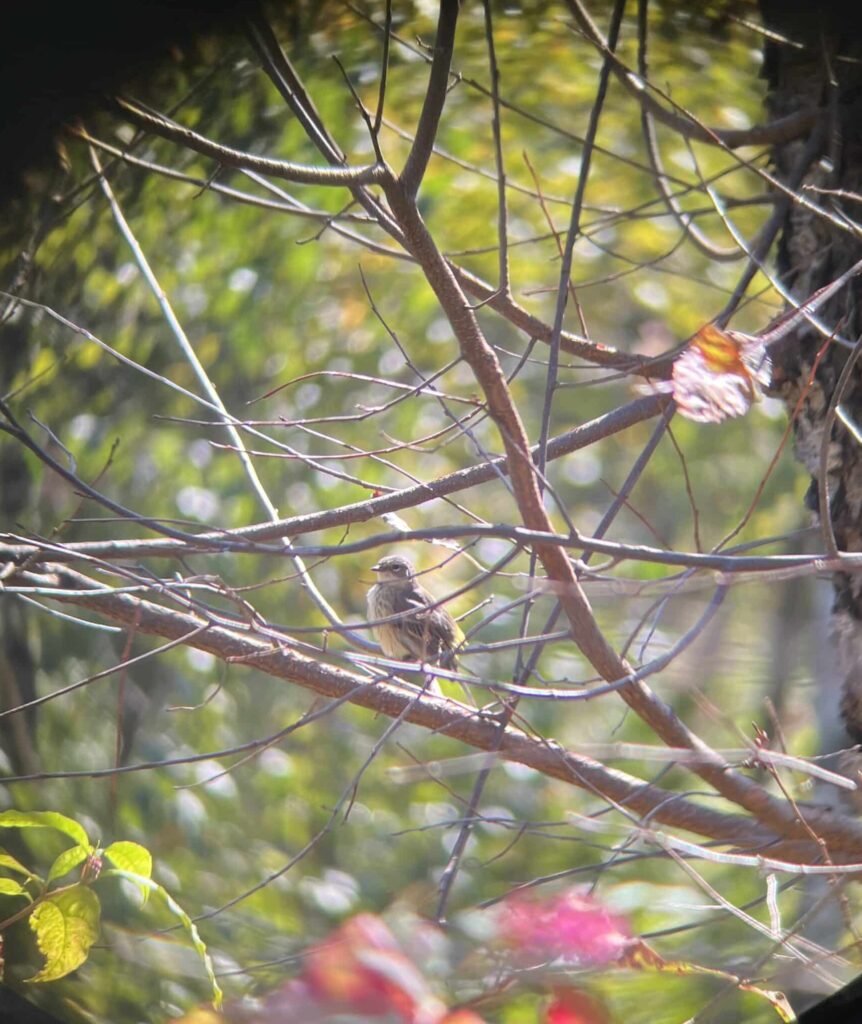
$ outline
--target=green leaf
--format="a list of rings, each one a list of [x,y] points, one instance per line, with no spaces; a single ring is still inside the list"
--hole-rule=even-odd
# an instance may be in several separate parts
[[[46,960],[44,967],[33,977],[27,980],[31,982],[45,982],[59,979],[79,967],[87,958],[89,950],[99,935],[100,906],[99,899],[92,890],[84,886],[76,886],[50,897],[36,907],[30,915],[29,923],[36,936],[38,945]]]
[[[38,878],[32,872],[11,855],[4,851],[0,851],[0,868],[5,868],[9,870],[23,875],[28,878]]]
[[[74,846],[64,851],[56,858],[49,871],[48,878],[49,882],[62,877],[83,861],[89,856],[89,850],[81,846]]]
[[[30,827],[45,828],[53,828],[73,838],[77,844],[91,851],[92,847],[86,832],[79,823],[58,812],[46,811],[23,812],[15,810],[8,810],[0,814],[0,827],[13,827],[26,828]]]
[[[130,841],[119,841],[111,844],[103,851],[105,857],[109,859],[115,866],[121,870],[144,876],[149,879],[152,874],[152,857],[148,849],[137,843]]]
[[[19,895],[25,896],[28,900],[32,900],[30,894],[23,888],[19,882],[13,879],[4,878],[0,878],[0,895],[18,896]]]
[[[163,887],[148,877],[117,868],[104,872],[102,877],[113,876],[124,878],[132,883],[157,895],[162,899],[170,912],[179,919],[188,933],[194,947],[200,956],[213,991],[213,1003],[216,1009],[221,1007],[223,994],[217,982],[214,971],[212,961],[194,923],[188,915]]]
[[[122,871],[150,879],[152,875],[152,854],[143,846],[131,841],[119,841],[109,845],[104,851],[104,856],[112,862],[114,866]],[[149,887],[139,887],[145,904],[150,893]]]

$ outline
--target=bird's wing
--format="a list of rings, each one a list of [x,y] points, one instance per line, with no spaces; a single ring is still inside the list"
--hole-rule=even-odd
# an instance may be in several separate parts
[[[404,594],[404,600],[410,609],[415,609],[418,611],[429,607],[433,602],[432,596],[416,583],[411,585],[409,592]]]
[[[464,639],[463,632],[445,608],[435,606],[435,598],[415,582],[403,596],[405,606],[403,610],[408,613],[402,623],[400,634],[401,642],[408,647],[416,658],[440,663],[446,668],[456,668],[456,661],[453,651]]]
[[[407,601],[410,606],[416,608],[417,612],[416,619],[424,623],[423,628],[426,632],[430,628],[435,639],[445,647],[456,647],[464,641],[465,637],[461,628],[448,611],[441,605],[431,608],[436,603],[432,595],[418,585],[414,583]],[[429,608],[427,615],[421,614],[424,608]]]

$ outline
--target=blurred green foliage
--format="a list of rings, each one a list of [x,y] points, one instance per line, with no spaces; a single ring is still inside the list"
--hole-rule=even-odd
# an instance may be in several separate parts
[[[404,899],[428,913],[475,775],[398,783],[386,769],[465,753],[448,739],[401,725],[341,806],[386,722],[345,706],[252,758],[217,753],[273,733],[316,704],[308,691],[181,647],[39,707],[33,739],[39,770],[70,775],[4,787],[6,806],[64,810],[105,841],[128,836],[153,851],[156,875],[196,919],[229,995],[274,985],[290,970],[283,963],[350,913]],[[154,137],[140,138],[107,113],[88,120],[91,135],[203,182],[188,184],[100,155],[128,222],[229,411],[253,419],[301,459],[250,436],[260,477],[282,516],[330,508],[468,466],[501,443],[488,420],[474,420],[472,440],[453,430],[447,409],[462,415],[478,391],[431,291],[412,264],[365,250],[321,221],[230,200],[206,185],[211,180],[271,200],[261,184]],[[79,475],[143,516],[232,527],[265,519],[236,458],[210,412],[37,311],[19,308],[6,336],[19,348],[2,388],[23,420],[30,411],[74,454]],[[613,80],[600,126],[572,279],[590,337],[634,353],[668,350],[722,310],[744,264],[712,262],[689,243],[663,205],[645,160],[636,102]],[[602,899],[631,915],[636,931],[710,922],[657,943],[664,954],[733,969],[764,954],[770,942],[728,915],[705,909],[705,895],[666,858],[628,859],[595,874],[625,830],[589,837],[565,819],[604,807],[587,793],[511,765],[493,770],[475,833],[452,896],[451,919],[523,882],[571,869],[571,882],[598,880]],[[557,232],[565,233],[601,57],[569,24],[562,7],[547,3],[494,5],[507,169],[514,296],[550,323],[560,262],[524,158],[534,167]],[[148,369],[198,394],[199,386],[117,229],[80,140],[68,139],[68,169],[36,178],[28,230],[42,233],[24,291]],[[738,747],[770,695],[779,703],[789,738],[809,727],[806,608],[789,624],[785,589],[736,588],[709,634],[652,682],[711,744]],[[666,437],[608,536],[629,542],[709,550],[741,522],[782,442],[786,419],[769,399],[741,420],[714,427],[674,420],[680,455]],[[444,252],[493,283],[497,278],[496,197],[490,99],[472,84],[490,81],[480,4],[464,4],[458,31],[453,83],[420,200],[422,214]],[[212,38],[127,91],[225,145],[296,161],[321,162],[240,39]],[[74,1021],[160,1021],[207,997],[207,979],[172,931],[141,941],[125,902],[103,905],[105,946],[49,996]],[[763,119],[758,37],[736,21],[706,22],[679,4],[651,10],[651,74],[661,89],[706,124],[730,128]],[[379,30],[347,5],[328,1],[274,14],[277,32],[332,134],[355,164],[371,159],[367,132],[332,57],[336,54],[368,108],[376,104],[381,46]],[[316,630],[299,638],[319,643],[324,622],[287,560],[239,555],[148,561],[151,573],[220,576],[273,625]],[[395,168],[403,163],[424,95],[435,5],[396,0],[382,149]],[[569,516],[584,534],[595,527],[654,428],[647,423],[552,464],[548,475]],[[764,183],[727,152],[682,140],[659,128],[664,159],[698,225],[722,247],[732,242],[698,182],[713,179],[727,202],[764,198]],[[127,636],[85,628],[29,607],[26,628],[38,654],[37,693],[44,695],[119,662]],[[7,526],[67,540],[142,536],[53,478],[27,453],[27,500]],[[612,592],[593,601],[611,642],[648,661],[694,622],[710,593],[705,589],[661,603]],[[694,1013],[717,989],[710,982],[624,973],[596,982],[622,1020],[675,1021]],[[531,726],[569,746],[608,740],[655,742],[649,731],[612,696],[586,704],[521,706]],[[632,381],[564,358],[552,432],[586,422],[632,397]],[[804,479],[785,447],[736,543],[785,534],[803,525]],[[401,513],[411,528],[470,521],[515,522],[514,502],[494,483]],[[315,562],[313,580],[346,621],[361,621],[373,553]],[[511,387],[531,437],[539,434],[548,349],[537,343]],[[409,386],[451,364],[436,384],[452,401],[417,395],[373,417],[303,426],[302,419],[345,416],[390,401],[397,392],[367,376]],[[524,593],[525,557],[450,607],[462,614],[483,600],[496,607]],[[507,371],[514,371],[527,340],[487,307],[477,314]],[[762,879],[724,866],[699,865],[704,875],[734,903],[763,896]],[[588,679],[584,663],[567,643],[548,646],[537,671],[547,683]],[[781,308],[765,280],[756,277],[733,327],[757,329]],[[344,191],[279,185],[310,209],[335,214],[346,207]],[[213,756],[107,779],[73,774],[113,766],[118,735],[125,764]],[[511,648],[466,659],[486,679],[511,679],[516,654]],[[730,207],[735,224],[750,238],[772,210],[768,201]],[[440,595],[473,577],[476,566],[459,557],[428,584]],[[762,1004],[730,995],[719,1019],[772,1020]],[[521,612],[495,618],[476,639],[486,644],[517,636]],[[389,529],[372,522],[313,536],[330,545]],[[379,310],[411,359],[409,366],[369,307],[358,267]],[[773,678],[776,644],[796,651],[789,678]],[[621,54],[636,60],[634,14],[624,20]],[[471,552],[486,567],[507,548],[485,540]],[[413,549],[424,568],[451,554],[431,544]],[[360,220],[340,222],[384,246],[393,243]],[[661,784],[688,792],[692,776],[672,768]],[[619,574],[650,580],[655,567],[630,563]],[[623,762],[620,767],[651,778],[661,764]],[[543,596],[530,619],[535,633],[551,607]],[[533,1020],[513,1003],[498,1020]],[[9,241],[7,283],[21,270]],[[579,313],[570,302],[566,327],[580,332]],[[154,649],[154,639],[135,637],[132,653]],[[377,2],[362,6],[379,26],[384,8]],[[606,26],[608,5],[595,4],[592,15]],[[764,166],[764,152],[744,150],[744,158]],[[464,620],[468,629],[490,610],[487,605]],[[792,918],[796,897],[787,892],[781,905]]]

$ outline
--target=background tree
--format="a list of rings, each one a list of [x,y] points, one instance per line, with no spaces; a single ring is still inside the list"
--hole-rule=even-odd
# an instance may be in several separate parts
[[[811,713],[823,649],[815,576],[836,578],[845,676],[854,679],[857,581],[856,412],[858,117],[855,113],[859,37],[848,21],[741,7],[465,4],[324,4],[250,12],[238,37],[207,39],[67,129],[62,168],[34,180],[24,231],[9,232],[3,392],[3,732],[9,806],[60,810],[85,822],[89,834],[136,839],[153,851],[157,875],[196,919],[229,994],[263,990],[284,978],[285,964],[357,909],[380,911],[395,899],[443,922],[466,948],[489,930],[487,906],[518,887],[587,881],[664,955],[784,987],[823,993],[856,973],[854,892],[845,885],[862,858],[862,829],[836,797],[856,784],[810,757],[822,751]],[[206,996],[198,958],[143,914],[131,939],[128,904],[105,905],[105,944],[64,988],[43,996],[70,1019],[160,1019]],[[439,673],[445,696],[429,693],[430,671],[381,659],[363,611],[373,562],[387,551],[408,552],[468,635],[459,674]],[[652,996],[653,1019],[774,1019],[775,1007],[725,980],[604,970],[590,984],[623,1020]],[[481,995],[488,1020],[530,1015],[544,996],[491,982],[487,961],[467,958],[461,972],[441,970],[456,1001]],[[780,402],[760,394],[767,356],[827,524],[820,532],[804,530],[803,475],[785,452],[789,426]],[[12,979],[32,974],[37,961],[14,931]],[[841,922],[823,947],[804,934],[819,917]],[[28,855],[51,860],[50,840],[28,836]],[[769,112],[755,86],[765,45]],[[828,786],[830,808],[810,802],[813,778]],[[803,883],[820,875],[831,883],[819,896]],[[852,688],[844,709],[856,728]]]
[[[845,233],[842,207],[835,205],[832,196],[858,194],[860,174],[859,50],[862,40],[858,14],[845,19],[837,5],[806,14],[784,10],[779,4],[763,3],[764,23],[781,38],[810,40],[819,35],[824,41],[820,49],[767,44],[765,72],[770,88],[768,105],[775,114],[816,108],[827,112],[807,150],[798,140],[781,141],[773,151],[780,182],[826,202],[831,216],[821,217],[801,204],[786,203],[777,261],[784,281],[796,292],[819,288],[836,270],[840,273],[858,259],[858,237]],[[780,352],[778,382],[789,406],[799,410],[793,420],[798,454],[813,478],[807,502],[821,522],[824,550],[859,551],[860,509],[858,455],[855,355],[844,346],[831,347],[821,354],[816,332],[806,324]],[[858,626],[860,615],[858,584],[841,572],[835,576],[834,632],[844,690],[843,709],[846,724],[854,740],[860,737],[859,685],[860,669]],[[830,315],[849,339],[859,338],[859,281],[831,302]]]

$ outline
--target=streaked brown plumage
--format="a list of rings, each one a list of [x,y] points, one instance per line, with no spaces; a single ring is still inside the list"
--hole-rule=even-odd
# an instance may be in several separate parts
[[[415,581],[413,565],[405,558],[395,555],[385,557],[372,567],[379,580],[368,592],[368,618],[373,621],[404,613],[403,617],[374,625],[374,633],[386,657],[437,664],[452,671],[457,667],[456,650],[464,639],[463,632],[447,610],[441,606],[434,607],[434,598]]]

